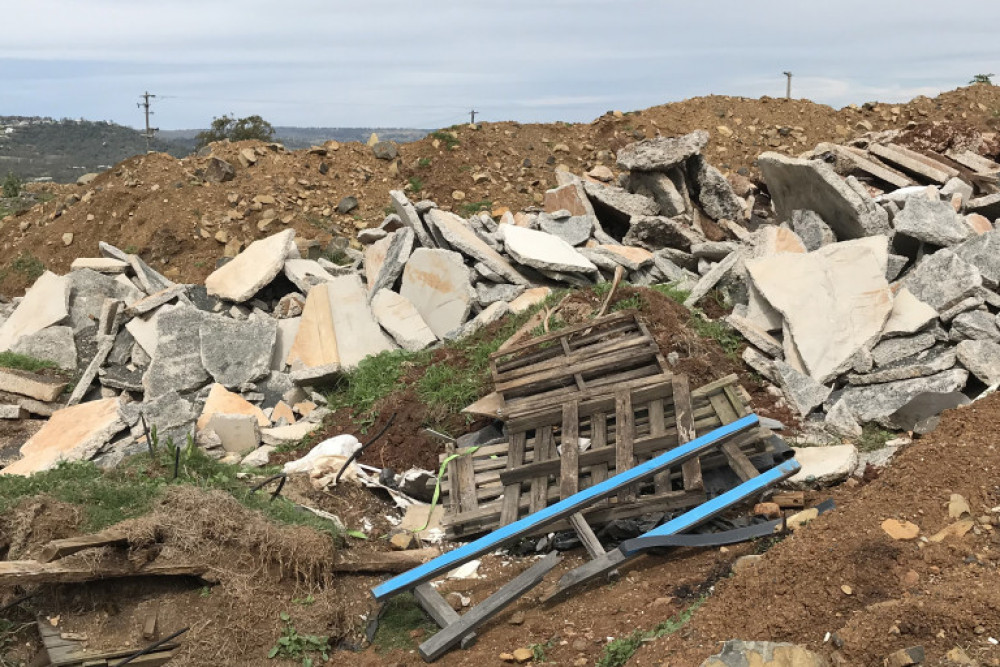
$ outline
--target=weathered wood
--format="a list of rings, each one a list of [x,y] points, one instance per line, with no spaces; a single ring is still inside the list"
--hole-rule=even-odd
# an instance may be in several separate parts
[[[455,459],[456,483],[459,489],[459,507],[461,512],[472,511],[478,507],[478,502],[476,496],[476,485],[472,459],[467,453]]]
[[[745,454],[736,446],[725,446],[735,444],[730,442],[723,445],[721,449],[729,462],[730,466],[740,479],[745,482],[759,475],[757,469]],[[727,396],[723,393],[709,398],[712,404],[724,424],[730,423],[740,418]]]
[[[547,506],[548,497],[549,473],[541,475],[534,475],[531,483],[530,504],[530,512],[534,513]],[[535,453],[537,461],[542,462],[555,458],[555,447],[553,431],[551,426],[545,426],[538,430]],[[552,461],[553,473],[557,473],[560,465],[558,460]]]
[[[688,442],[697,436],[689,386],[687,376],[675,375],[673,379],[673,387],[675,416],[679,445]],[[684,465],[682,469],[685,489],[694,490],[704,488],[701,464],[698,459],[693,459]]]
[[[556,552],[552,552],[527,570],[506,584],[488,598],[461,616],[459,621],[451,624],[420,645],[418,651],[422,658],[428,662],[435,660],[460,641],[462,637],[482,624],[540,583],[544,578],[561,560]]]
[[[633,466],[634,462],[634,417],[631,392],[626,388],[621,388],[615,392],[616,412],[616,474],[620,474]],[[636,485],[629,485],[620,491],[618,495],[619,502],[633,502],[636,496],[637,490]]]
[[[506,350],[504,354],[493,353],[498,360],[505,358],[512,358],[535,348],[540,348],[553,341],[557,341],[561,336],[573,336],[588,329],[597,330],[603,328],[607,328],[617,325],[635,326],[635,318],[633,313],[619,312],[604,317],[600,319],[573,326],[535,338],[524,344]],[[598,337],[600,332],[580,338],[584,342]],[[503,368],[502,362],[499,367]]]
[[[144,619],[142,634],[144,639],[151,641],[155,641],[159,639],[158,622],[159,610],[157,605],[153,605],[155,606],[147,612]]]
[[[596,357],[590,354],[581,355],[581,359],[571,365],[562,363],[562,359],[555,360],[560,362],[559,366],[549,371],[507,381],[495,382],[495,390],[503,395],[506,403],[526,393],[536,394],[542,389],[554,387],[572,377],[574,373],[581,373],[583,376],[616,373],[648,363],[658,349],[653,342],[642,340],[642,347],[631,347],[607,354],[601,354]]]
[[[51,625],[44,616],[39,616],[37,626],[48,660],[45,664],[54,667],[82,667],[86,665],[102,665],[115,664],[122,659],[136,653],[139,648],[129,648],[107,651],[86,651],[83,642],[63,638],[60,629]],[[165,664],[174,656],[179,643],[171,642],[158,647],[157,651],[133,660],[130,664],[137,664],[146,667],[154,667]]]
[[[210,568],[203,564],[184,562],[151,562],[139,568],[126,564],[94,565],[68,564],[59,561],[48,563],[41,563],[37,561],[0,561],[0,587],[7,586],[38,584],[77,583],[106,579],[142,576],[199,576],[208,572]]]
[[[655,399],[649,403],[648,411],[649,431],[651,436],[662,436],[666,431],[666,427],[664,405],[663,399]],[[665,471],[658,474],[654,477],[654,485],[657,493],[661,493],[670,489],[670,471]],[[684,465],[690,465],[690,461]]]
[[[366,553],[362,557],[350,554],[340,555],[332,562],[331,567],[332,571],[337,573],[356,572],[401,573],[427,562],[440,555],[441,551],[436,548],[429,547],[421,549],[393,552]]]
[[[561,464],[560,473],[560,498],[567,498],[579,491],[579,429],[578,404],[575,400],[563,405],[563,415],[561,435],[562,442],[560,460]]]
[[[502,525],[508,524],[518,519],[521,495],[521,483],[514,483],[504,487],[503,496],[503,507],[500,520]],[[526,434],[522,432],[511,434],[507,469],[515,469],[523,465],[525,452]]]
[[[445,628],[459,621],[461,617],[451,606],[433,587],[429,581],[413,589],[414,597],[420,605],[439,627]],[[475,632],[470,632],[461,637],[460,644],[464,650],[475,644],[476,636]]]
[[[591,446],[593,450],[604,449],[607,445],[607,415],[604,413],[595,413],[591,418]],[[598,462],[591,467],[590,484],[592,485],[600,483],[608,478],[608,466],[607,462]],[[606,506],[608,501],[604,500],[599,504]]]
[[[44,546],[38,559],[39,563],[48,563],[77,552],[92,548],[123,545],[128,543],[126,535],[121,531],[112,529],[93,534],[64,539],[54,540]]]
[[[783,509],[800,509],[805,507],[805,493],[802,491],[793,491],[791,492],[777,493],[772,496],[770,501],[775,503]]]
[[[596,558],[604,554],[605,550],[591,527],[584,516],[579,512],[569,516],[569,521],[580,540],[591,558]]]

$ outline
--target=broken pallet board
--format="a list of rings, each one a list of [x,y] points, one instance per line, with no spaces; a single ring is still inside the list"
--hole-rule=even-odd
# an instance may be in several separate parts
[[[203,564],[179,562],[149,563],[139,568],[126,564],[95,565],[91,564],[68,564],[64,562],[41,563],[37,561],[0,561],[0,586],[39,584],[78,583],[113,578],[152,576],[200,576],[208,572],[211,568]]]
[[[53,627],[44,616],[38,616],[37,627],[51,667],[103,667],[117,664],[123,659],[138,652],[141,648],[132,648],[107,651],[86,650],[81,641],[63,637],[58,627]],[[166,643],[150,653],[135,659],[127,664],[148,667],[156,667],[167,663],[172,659],[179,644],[175,643]]]

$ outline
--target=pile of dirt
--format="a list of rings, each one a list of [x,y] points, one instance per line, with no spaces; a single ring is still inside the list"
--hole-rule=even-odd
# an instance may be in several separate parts
[[[838,110],[805,100],[755,99],[719,96],[700,97],[631,113],[609,113],[588,124],[524,124],[509,122],[456,126],[400,147],[396,160],[377,159],[369,146],[331,142],[321,148],[290,152],[274,145],[251,142],[212,145],[212,154],[234,165],[235,178],[224,182],[207,182],[201,176],[211,158],[194,156],[179,160],[161,153],[127,159],[85,186],[51,186],[53,200],[0,223],[0,245],[5,259],[0,266],[0,294],[17,295],[31,282],[37,263],[17,258],[36,259],[56,273],[66,273],[73,258],[96,252],[99,239],[136,250],[150,264],[175,281],[201,283],[218,260],[288,224],[323,248],[335,236],[353,237],[359,230],[379,225],[386,213],[389,189],[405,189],[414,199],[431,199],[458,212],[517,210],[541,203],[544,191],[555,186],[557,168],[580,174],[600,164],[615,168],[614,151],[640,138],[706,129],[713,135],[704,155],[723,170],[754,176],[753,162],[764,149],[798,155],[823,141],[843,142],[871,131],[906,128],[908,124],[953,123],[974,134],[988,156],[997,148],[987,134],[996,130],[1000,95],[997,87],[977,85],[899,105],[871,104]],[[347,197],[356,197],[357,207],[341,214],[336,208]],[[241,163],[240,154],[249,148],[256,161]]]
[[[1000,562],[998,517],[1000,453],[993,440],[994,425],[1000,417],[1000,394],[945,414],[936,432],[905,449],[881,476],[855,494],[838,496],[839,507],[772,549],[758,565],[719,583],[715,592],[685,629],[638,652],[633,665],[697,665],[728,639],[784,641],[803,644],[827,655],[839,654],[844,665],[881,665],[884,657],[902,648],[922,644],[931,664],[944,664],[944,654],[958,646],[981,665],[1000,664],[1000,650],[989,638],[1000,638],[1000,609],[993,588]],[[913,541],[893,540],[880,526],[888,518],[919,525],[921,537]],[[965,497],[972,512],[967,524],[948,514],[952,493]],[[938,531],[963,528],[937,542]]]

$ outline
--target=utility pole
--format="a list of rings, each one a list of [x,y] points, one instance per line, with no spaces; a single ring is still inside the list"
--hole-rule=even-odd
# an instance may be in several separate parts
[[[791,90],[792,72],[786,71],[782,73],[787,77],[786,92],[786,99],[791,100]]]
[[[150,127],[150,115],[154,113],[150,111],[151,104],[150,100],[157,96],[146,92],[140,96],[144,100],[136,105],[139,108],[144,108],[145,112],[145,131],[144,135],[146,142],[146,152],[149,153],[150,149],[150,142],[158,128],[154,128]]]
[[[470,110],[470,124],[475,125],[475,117],[478,112],[479,114],[479,112],[473,109],[474,110]]]

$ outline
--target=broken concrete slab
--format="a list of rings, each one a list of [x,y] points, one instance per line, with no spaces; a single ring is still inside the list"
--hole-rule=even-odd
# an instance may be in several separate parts
[[[945,165],[904,147],[896,145],[884,145],[873,143],[868,147],[869,152],[884,161],[894,165],[904,172],[915,175],[922,179],[939,184],[945,184],[950,178],[958,175],[957,170]]]
[[[71,263],[70,270],[89,269],[103,274],[116,275],[125,273],[129,267],[128,262],[112,258],[76,258]]]
[[[29,414],[28,410],[16,404],[0,404],[0,419],[9,420],[17,420],[26,419]]]
[[[823,384],[863,346],[876,339],[883,329],[892,309],[892,295],[885,277],[887,257],[887,239],[877,236],[829,245],[809,254],[786,253],[745,262],[754,285],[774,308],[781,313],[788,326],[794,346],[807,374]]]
[[[323,282],[333,281],[334,276],[325,269],[315,260],[296,258],[287,258],[283,265],[283,273],[304,295],[314,286]]]
[[[270,365],[271,371],[283,371],[287,365],[286,361],[294,343],[298,333],[301,321],[301,317],[294,317],[277,320],[277,330]]]
[[[667,174],[660,172],[643,172],[635,171],[630,174],[628,181],[630,192],[648,197],[655,201],[659,209],[660,214],[667,217],[673,217],[684,213],[686,209],[686,203],[684,198],[677,189],[676,184]]]
[[[713,262],[720,261],[736,250],[741,246],[737,243],[728,241],[708,241],[691,245],[691,254],[700,259],[704,259]]]
[[[378,292],[371,301],[372,312],[380,325],[390,334],[399,346],[406,350],[413,352],[423,350],[438,341],[437,337],[424,320],[411,302],[404,297],[387,289],[383,289]]]
[[[151,357],[155,354],[158,343],[157,323],[160,316],[172,310],[175,306],[166,305],[153,312],[131,319],[125,325],[126,330],[134,337],[136,341],[146,354]]]
[[[790,220],[794,210],[813,210],[831,227],[839,240],[843,241],[877,235],[891,235],[892,231],[888,219],[888,214],[869,197],[864,197],[852,188],[825,163],[788,157],[775,152],[766,152],[759,157],[757,163],[762,172],[780,221]]]
[[[25,371],[4,368],[0,368],[0,391],[29,397],[40,401],[49,402],[55,401],[62,393],[68,383],[64,380],[57,378],[52,378]]]
[[[229,414],[248,415],[254,417],[262,428],[271,427],[271,422],[260,408],[252,404],[237,393],[229,391],[221,384],[215,383],[211,387],[196,425],[199,430],[206,428],[211,418],[216,414]]]
[[[794,210],[791,216],[791,225],[795,233],[801,240],[808,251],[814,251],[838,241],[832,230],[815,211],[807,210]]]
[[[137,301],[130,302],[125,311],[127,317],[135,317],[149,312],[182,296],[186,292],[187,286],[183,285],[174,285],[153,294],[141,298]]]
[[[414,231],[416,239],[420,246],[427,248],[435,248],[435,244],[416,209],[403,192],[399,190],[391,190],[389,193],[394,208],[403,223]]]
[[[931,201],[922,196],[907,197],[904,209],[894,217],[893,224],[896,232],[925,243],[945,247],[961,243],[974,235],[972,228],[955,211],[949,203],[942,201]]]
[[[60,368],[67,370],[77,370],[77,349],[73,329],[67,326],[50,326],[35,333],[23,336],[11,348],[12,352],[32,357],[36,359],[52,361]]]
[[[146,399],[152,399],[170,391],[187,391],[199,388],[208,382],[210,376],[203,366],[199,332],[202,321],[209,315],[191,306],[179,305],[165,312],[159,312],[156,318],[157,343],[149,366],[143,378]],[[141,343],[140,336],[135,339]],[[135,336],[135,330],[129,329]]]
[[[773,359],[763,354],[755,348],[751,346],[747,346],[742,353],[741,357],[748,366],[769,381],[775,384],[779,384],[779,378],[777,372],[774,367]]]
[[[591,249],[591,252],[601,255],[614,261],[616,265],[620,265],[630,272],[638,271],[651,266],[654,262],[654,258],[653,253],[642,248],[620,245],[599,245]]]
[[[939,346],[899,360],[895,362],[881,366],[877,370],[866,373],[854,373],[848,374],[847,379],[850,385],[859,386],[886,383],[928,376],[947,370],[955,366],[957,360],[955,350],[944,346]]]
[[[917,298],[932,307],[940,313],[949,309],[977,293],[982,284],[982,277],[977,269],[950,250],[945,249],[923,257],[900,282]]]
[[[510,282],[516,284],[528,286],[530,282],[513,267],[505,258],[479,238],[463,219],[454,214],[443,211],[439,209],[434,209],[427,214],[429,221],[442,235],[448,243],[455,249],[476,261],[481,262]]]
[[[195,430],[195,421],[198,415],[194,404],[175,391],[168,391],[151,400],[147,399],[144,403],[126,404],[121,407],[120,412],[125,421],[132,424],[132,433],[137,437],[142,436],[143,432],[138,415],[143,415],[147,424],[150,428],[156,425],[158,438],[161,448],[171,438],[176,445],[184,445],[189,434],[193,434]]]
[[[827,413],[824,420],[827,429],[836,435],[847,438],[860,438],[863,433],[862,427],[857,421],[843,400],[838,400]]]
[[[294,424],[281,427],[274,427],[261,430],[261,440],[264,445],[279,446],[285,444],[296,443],[320,427],[320,423],[312,423],[304,420]]]
[[[660,208],[653,199],[639,194],[633,194],[622,188],[594,182],[585,182],[584,189],[594,208],[598,220],[609,229],[627,229],[633,217],[655,216],[660,214]]]
[[[365,275],[369,293],[372,296],[383,289],[392,289],[402,273],[403,269],[413,250],[416,235],[411,227],[405,227],[368,246],[364,254],[364,263]]]
[[[70,282],[70,305],[69,322],[76,333],[93,327],[99,318],[106,299],[115,299],[125,303],[132,303],[139,300],[145,295],[134,287],[124,285],[113,278],[90,270],[85,269],[72,272],[67,276]]]
[[[751,344],[773,359],[781,359],[783,355],[782,344],[777,339],[745,317],[733,313],[726,317],[726,322],[737,331]]]
[[[544,213],[539,215],[538,220],[539,228],[543,231],[558,237],[562,239],[571,245],[578,246],[584,243],[590,238],[595,226],[596,218],[592,216],[573,216],[566,218],[556,219]]]
[[[1000,383],[1000,344],[994,341],[986,340],[969,340],[960,342],[956,348],[958,361],[982,382],[988,386]]]
[[[287,229],[279,233],[252,243],[241,253],[206,278],[205,283],[208,294],[239,303],[249,300],[261,289],[273,280],[282,269],[294,246],[295,229]]]
[[[524,286],[520,285],[488,283],[479,283],[475,286],[477,297],[477,303],[484,308],[495,302],[500,301],[509,302],[524,292]]]
[[[558,187],[545,192],[543,205],[545,212],[550,213],[562,210],[568,211],[571,216],[591,216],[595,215],[594,209],[584,191],[582,183],[577,178],[573,178],[567,183],[563,184]]]
[[[520,264],[542,270],[570,273],[597,273],[597,267],[562,239],[543,232],[510,225],[501,225],[500,228],[507,252]]]
[[[954,368],[932,376],[890,383],[848,388],[842,393],[842,398],[851,412],[862,423],[877,421],[890,426],[888,418],[899,409],[919,394],[927,392],[949,392],[958,390],[965,386],[969,373],[965,370]]]
[[[490,305],[481,311],[477,316],[467,323],[459,330],[451,333],[450,337],[462,337],[471,335],[497,321],[510,312],[509,304],[503,301],[498,301]]]
[[[882,341],[872,349],[871,353],[875,366],[887,366],[905,358],[913,356],[931,347],[937,342],[935,336],[931,333],[924,333],[914,336],[902,337],[887,339]]]
[[[730,183],[720,171],[713,166],[701,155],[694,155],[690,160],[688,164],[691,181],[695,187],[695,196],[705,213],[714,220],[726,219],[732,221],[736,221],[743,218],[745,204],[735,193]]]
[[[339,370],[340,359],[333,321],[330,282],[313,287],[308,293],[296,335],[286,358],[286,362],[294,371],[308,368],[323,367],[336,364]]]
[[[529,289],[509,303],[511,313],[519,314],[544,301],[552,292],[551,288],[547,287],[539,287]]]
[[[100,386],[119,390],[140,393],[143,391],[142,377],[144,373],[142,369],[127,366],[119,364],[109,365],[106,361],[106,365],[98,369],[98,378]]]
[[[705,237],[692,228],[690,220],[685,214],[671,218],[660,216],[648,216],[632,218],[630,227],[623,239],[623,243],[628,246],[637,246],[654,252],[666,248],[672,248],[688,252],[692,245],[705,241]]]
[[[332,321],[336,339],[337,351],[341,368],[345,370],[355,368],[364,358],[394,349],[394,345],[382,332],[368,302],[368,294],[359,275],[340,276],[326,285],[330,298]]]
[[[916,298],[907,288],[903,287],[898,290],[893,299],[893,308],[882,332],[883,337],[911,334],[923,329],[938,317],[938,313],[932,307]]]
[[[251,415],[218,413],[211,416],[205,428],[215,433],[221,441],[222,447],[225,451],[245,455],[260,447],[261,437],[261,430],[255,417]]]
[[[207,315],[202,318],[199,329],[201,363],[203,367],[215,381],[229,388],[235,388],[262,378],[268,374],[277,334],[278,321],[271,318],[241,321],[217,316]]]
[[[802,417],[806,417],[814,408],[822,404],[832,392],[832,387],[827,387],[817,382],[812,378],[802,373],[783,361],[777,360],[773,362],[773,367],[777,375],[782,389],[789,402],[799,413]]]
[[[984,310],[971,310],[960,314],[953,319],[950,335],[951,340],[958,341],[967,339],[976,340],[987,340],[1000,341],[1000,331],[995,316]]]
[[[678,137],[658,137],[642,140],[624,147],[617,153],[617,164],[622,169],[632,171],[649,171],[666,172],[700,152],[708,142],[710,136],[703,130],[695,130],[694,132]]]
[[[959,315],[968,311],[982,307],[986,301],[985,293],[981,287],[975,294],[964,299],[950,308],[939,313],[939,318],[942,322],[947,323],[952,321]]]
[[[113,398],[89,402],[56,411],[39,431],[20,448],[22,458],[3,469],[0,474],[28,475],[55,467],[61,461],[88,460],[93,456],[118,433],[125,428],[125,424],[118,415],[119,401]]]
[[[832,446],[793,448],[795,459],[801,466],[801,470],[789,479],[788,484],[794,487],[809,488],[816,485],[825,486],[834,485],[847,479],[858,465],[858,453],[855,445],[848,444]]]
[[[936,427],[941,413],[948,409],[952,409],[969,404],[971,400],[961,392],[928,392],[919,394],[905,404],[889,417],[887,421],[895,428],[920,434],[928,433]]]
[[[982,277],[983,284],[991,289],[997,288],[1000,283],[1000,231],[993,230],[981,235],[976,235],[951,249],[956,255],[979,271]]]
[[[23,336],[34,334],[50,326],[60,323],[69,316],[70,283],[68,279],[46,271],[29,289],[10,317],[0,325],[0,351],[7,351]]]
[[[125,259],[130,265],[138,283],[147,294],[152,294],[167,288],[172,287],[174,283],[148,265],[142,258],[137,255],[130,254],[125,256]]]
[[[1000,217],[1000,193],[983,196],[969,200],[966,207],[967,213],[972,213],[981,215],[991,220],[995,220]]]
[[[743,263],[743,256],[741,251],[737,251],[732,253],[724,259],[713,266],[698,282],[692,289],[688,297],[684,300],[684,305],[691,308],[731,272],[735,270],[738,265]]]

